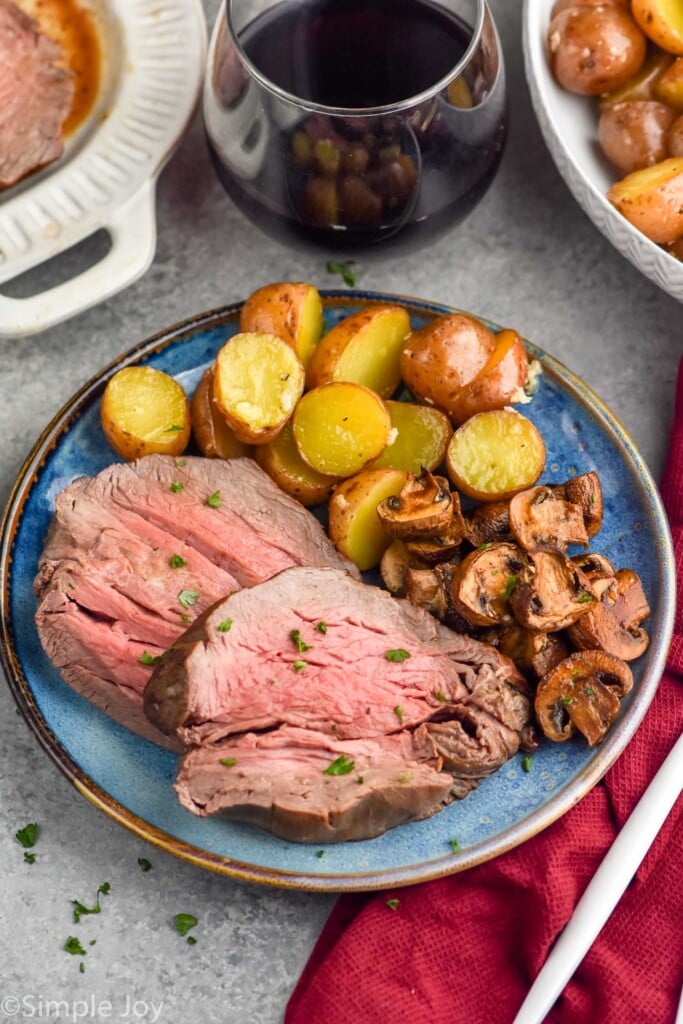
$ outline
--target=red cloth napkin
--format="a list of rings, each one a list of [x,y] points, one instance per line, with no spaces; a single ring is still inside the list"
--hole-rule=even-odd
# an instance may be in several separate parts
[[[678,375],[676,414],[662,492],[673,533],[677,566],[678,613],[664,677],[637,734],[606,776],[576,807],[536,837],[495,860],[444,879],[377,894],[346,895],[341,897],[327,922],[286,1009],[285,1024],[509,1024],[601,860],[683,728],[683,364]],[[615,911],[548,1016],[546,1024],[674,1024],[683,976],[683,819],[680,799]],[[386,907],[390,898],[401,900],[396,911]]]

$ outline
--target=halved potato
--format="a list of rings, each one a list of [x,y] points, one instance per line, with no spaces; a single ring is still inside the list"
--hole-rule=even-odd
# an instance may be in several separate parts
[[[683,55],[683,5],[680,0],[632,0],[631,8],[633,17],[644,33],[657,45],[668,52],[677,55]]]
[[[191,429],[190,405],[184,390],[175,379],[162,371],[147,366],[131,366],[120,370],[109,380],[103,395],[100,410],[102,428],[109,443],[117,454],[129,461],[151,454],[181,455],[189,441]]]
[[[317,387],[305,394],[298,403],[293,419],[293,434],[297,448],[304,461],[318,472],[328,476],[347,477],[356,473],[379,456],[389,442],[391,423],[389,414],[382,400],[374,391],[357,383],[333,382]]]
[[[209,367],[203,374],[191,401],[191,418],[193,435],[202,455],[206,457],[227,459],[248,456],[251,452],[251,447],[238,440],[213,401],[213,368]]]
[[[515,330],[505,329],[496,336],[497,344],[493,353],[483,368],[471,382],[461,389],[453,401],[450,411],[450,416],[453,423],[460,424],[478,412],[504,408],[518,398],[528,378],[529,367],[528,358],[523,340]]]
[[[545,447],[541,434],[530,420],[514,410],[504,409],[477,413],[455,431],[447,452],[447,469],[450,478],[458,489],[469,496],[482,501],[502,500],[533,485],[539,477],[545,463]]]
[[[683,57],[678,57],[663,72],[656,82],[655,87],[656,97],[679,111],[683,111]]]
[[[384,467],[414,472],[418,476],[424,468],[431,471],[437,468],[445,457],[448,444],[453,432],[448,417],[436,408],[415,403],[388,400],[385,404],[391,419],[391,431],[389,443],[377,460],[373,463],[373,467]]]
[[[276,335],[286,341],[293,349],[302,363],[306,367],[322,335],[323,327],[323,310],[319,293],[314,286],[306,283],[282,283],[269,284],[255,291],[244,303],[240,316],[240,331],[247,333],[264,333]]]
[[[329,503],[329,535],[338,550],[352,560],[363,571],[378,565],[384,552],[391,542],[391,538],[377,516],[377,507],[380,502],[393,495],[398,495],[406,482],[406,473],[388,468],[368,468],[341,482],[335,489]]]
[[[671,156],[678,157],[683,157],[683,114],[676,119],[668,134],[668,147]]]
[[[607,195],[608,199],[627,220],[654,242],[664,244],[676,241],[683,233],[683,157],[672,157],[652,166],[633,172],[612,186]]]
[[[214,368],[213,392],[216,405],[239,440],[249,444],[264,444],[273,439],[287,423],[303,391],[305,372],[302,364],[288,343],[275,335],[254,333],[239,333],[228,340],[219,351]]]
[[[284,491],[305,505],[310,506],[326,502],[338,481],[338,477],[324,475],[311,468],[301,457],[294,441],[291,420],[274,440],[255,449],[255,456],[258,463],[278,485]]]
[[[411,335],[407,342],[401,358],[401,373],[405,382],[417,398],[441,409],[449,415],[457,395],[462,388],[473,379],[486,364],[496,347],[496,335],[478,320],[465,314],[455,313],[439,317]]]
[[[669,156],[667,136],[676,118],[676,111],[668,105],[655,100],[633,100],[611,105],[601,112],[598,128],[598,140],[603,151],[609,160],[620,173],[624,174],[656,164]]]
[[[366,386],[385,398],[391,397],[400,382],[400,361],[402,349],[411,327],[407,311],[403,307],[378,305],[344,318],[323,337],[315,350],[308,369],[307,382],[312,388],[333,381],[352,382]]]

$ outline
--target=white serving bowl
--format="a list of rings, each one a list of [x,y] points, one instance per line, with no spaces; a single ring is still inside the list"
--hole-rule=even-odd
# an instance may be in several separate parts
[[[683,263],[652,242],[623,218],[607,200],[606,193],[618,175],[603,156],[597,142],[597,115],[595,102],[589,97],[578,96],[561,89],[551,74],[547,58],[546,37],[553,0],[525,0],[523,18],[523,40],[526,74],[533,106],[545,141],[558,169],[576,200],[597,227],[624,257],[629,260],[647,277],[679,301],[683,301]]]

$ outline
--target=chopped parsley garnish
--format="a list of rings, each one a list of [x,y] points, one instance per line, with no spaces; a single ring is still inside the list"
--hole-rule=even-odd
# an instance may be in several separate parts
[[[100,895],[109,895],[111,886],[108,882],[104,882],[98,888],[96,896],[96,902],[94,907],[87,907],[78,900],[71,901],[74,908],[73,919],[75,923],[79,922],[82,916],[101,913],[100,899]]]
[[[193,621],[192,620],[187,614],[183,613],[181,613],[181,619],[184,623],[189,624]]]
[[[456,853],[460,851],[460,846],[459,842],[457,838],[452,838],[448,841],[450,846],[453,853]]]
[[[315,629],[319,632],[323,634],[327,634],[327,625],[325,621],[321,621],[316,624]]]
[[[165,431],[166,432],[180,432],[185,428],[181,425],[174,424]]]
[[[595,691],[592,687],[588,686],[584,688],[584,693],[588,696],[595,696],[596,691]]]
[[[83,961],[82,960],[79,964],[79,971],[80,973],[84,973],[85,971],[85,966]]]
[[[141,871],[147,873],[152,867],[151,862],[147,858],[141,857],[136,860]]]
[[[399,778],[399,783],[401,784],[405,784],[409,782],[411,777],[411,776],[410,772],[404,772]]]
[[[181,590],[178,595],[179,603],[185,608],[195,605],[200,595],[198,590]]]
[[[355,762],[349,759],[346,755],[342,754],[334,761],[325,768],[322,773],[327,775],[336,776],[342,776],[348,774],[354,770],[355,766]]]
[[[185,466],[187,461],[183,458],[178,458],[175,463],[176,467],[181,468]]]
[[[522,759],[521,765],[524,772],[528,773],[531,771],[532,761],[531,756],[527,755]]]
[[[306,644],[301,637],[300,631],[297,629],[293,629],[290,633],[290,637],[293,641],[297,647],[297,650],[301,653],[311,649],[311,645]]]
[[[237,761],[236,757],[227,757],[219,759],[221,764],[227,767],[232,767],[236,765]]]
[[[177,493],[182,491],[184,485],[181,483],[175,481],[171,483],[170,488],[172,492]]]
[[[403,649],[395,649],[391,650],[387,650],[384,656],[387,661],[401,663],[411,657],[410,653]]]
[[[562,697],[560,700],[561,704],[565,705],[566,706],[570,706],[573,702],[573,698],[571,697]]]
[[[77,936],[69,936],[66,941],[63,948],[66,952],[72,955],[86,955],[87,951],[82,946]]]
[[[501,595],[504,599],[508,599],[516,587],[519,581],[519,577],[516,575],[511,575],[507,580],[504,588]]]
[[[404,723],[403,722],[403,708],[399,705],[394,708],[394,712],[400,724]]]
[[[441,703],[445,703],[447,699],[443,692],[439,690],[438,689],[435,693],[435,695],[436,699]]]
[[[195,945],[197,941],[195,937],[190,935],[191,936],[188,936],[186,941],[188,945]]]
[[[217,627],[219,631],[224,633],[230,631],[231,627],[233,623],[233,620],[228,618],[222,621]]]
[[[593,601],[593,596],[590,594],[584,594],[577,599],[577,603],[587,603]]]
[[[174,925],[177,931],[181,936],[185,936],[189,931],[197,925],[198,920],[194,915],[185,913],[179,913],[174,916]]]
[[[344,282],[349,287],[353,287],[356,282],[356,276],[352,268],[354,265],[354,261],[337,261],[329,260],[326,264],[326,269],[329,274],[339,274]]]
[[[482,544],[475,550],[480,551],[486,550],[488,549],[492,546],[492,542],[486,542]]]
[[[17,841],[23,848],[28,849],[34,846],[38,835],[38,827],[37,823],[29,823],[15,833],[15,838]]]
[[[316,854],[317,859],[318,858],[322,858],[324,855],[325,851],[323,850],[318,850]]]
[[[359,785],[364,783],[364,779],[363,775],[358,774],[356,777],[356,781]]]
[[[400,900],[397,898],[392,898],[387,900],[386,901],[386,905],[390,910],[395,911],[399,908],[400,904]]]
[[[162,661],[162,656],[154,656],[150,655],[147,651],[143,651],[138,660],[142,664],[150,666],[158,665]]]
[[[222,503],[220,496],[220,489],[206,498],[205,504],[210,507],[215,508],[220,508]]]
[[[186,560],[179,555],[174,553],[171,557],[169,563],[171,568],[175,569],[183,567],[187,564]]]
[[[303,660],[298,659],[293,662],[293,667],[296,672],[303,670],[309,663]]]
[[[25,862],[31,864],[35,863],[36,859],[36,854],[25,850],[23,857]]]

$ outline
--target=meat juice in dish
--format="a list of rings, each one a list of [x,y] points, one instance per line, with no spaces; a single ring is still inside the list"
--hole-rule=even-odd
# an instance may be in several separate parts
[[[207,132],[216,170],[233,200],[264,230],[290,242],[293,238],[346,252],[381,242],[407,249],[423,245],[468,214],[489,186],[501,157],[505,138],[505,110],[497,64],[495,35],[473,62],[472,70],[451,83],[443,92],[407,110],[377,116],[370,111],[418,97],[448,75],[466,51],[473,32],[459,18],[427,0],[408,0],[399,7],[391,0],[342,0],[309,0],[305,3],[284,3],[254,19],[239,36],[246,56],[267,80],[304,104],[295,114],[292,105],[270,96],[243,77],[227,36],[219,43],[232,70],[227,76],[222,100],[220,82],[214,86],[227,133],[231,118],[242,120],[246,161],[235,148],[235,159]],[[329,113],[306,111],[306,102],[329,108]],[[354,116],[334,115],[347,110]]]

